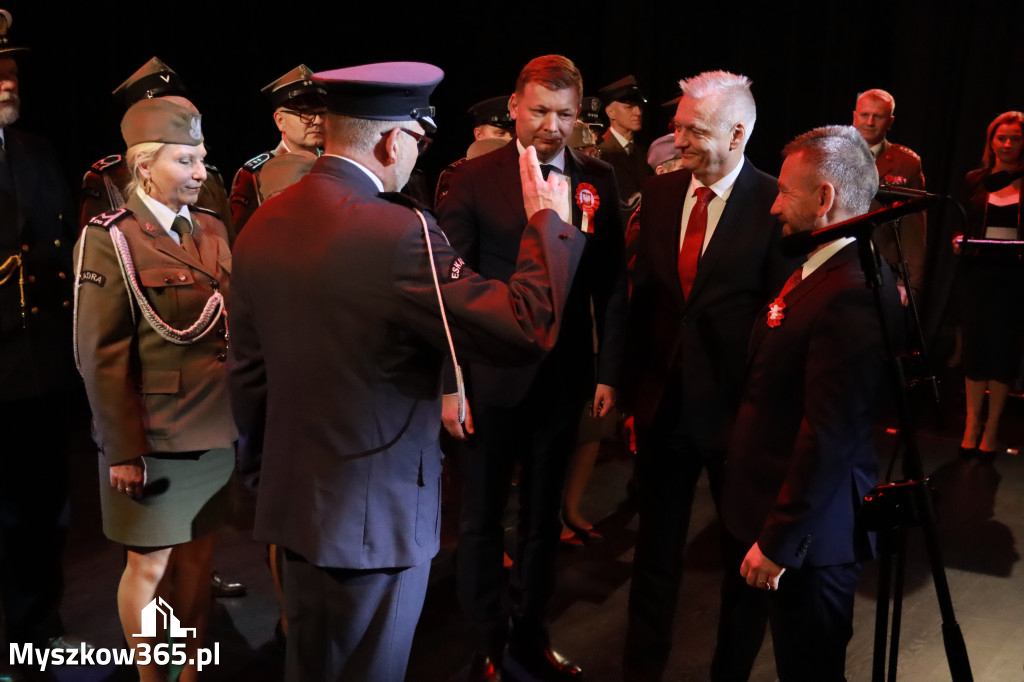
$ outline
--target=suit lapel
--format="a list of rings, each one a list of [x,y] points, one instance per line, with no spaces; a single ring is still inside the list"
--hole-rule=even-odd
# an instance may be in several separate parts
[[[519,171],[519,153],[515,138],[501,150],[493,153],[501,155],[498,161],[500,193],[507,205],[505,210],[511,211],[519,217],[519,223],[525,227],[527,220],[523,203],[522,186]],[[500,211],[503,207],[487,207],[487,210]]]
[[[572,224],[578,228],[582,225],[582,212],[579,206],[575,200],[575,195],[577,187],[583,180],[581,177],[581,165],[575,155],[575,151],[568,147],[565,147],[565,172],[568,177],[569,187],[569,198]],[[595,226],[589,225],[590,229],[593,230]]]
[[[676,189],[667,193],[670,203],[657,211],[666,218],[653,224],[658,232],[651,235],[652,251],[651,255],[652,261],[658,263],[656,267],[664,273],[665,280],[675,283],[670,288],[680,308],[684,308],[686,304],[683,294],[678,272],[678,260],[680,248],[681,219],[684,203],[691,179],[691,173],[681,170],[678,174]],[[641,229],[646,229],[642,222]]]

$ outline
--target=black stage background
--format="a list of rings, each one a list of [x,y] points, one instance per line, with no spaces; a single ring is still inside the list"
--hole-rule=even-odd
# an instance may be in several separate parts
[[[520,67],[531,57],[554,51],[571,57],[583,71],[587,93],[630,72],[636,75],[649,98],[645,140],[663,134],[671,114],[657,105],[678,95],[677,79],[710,69],[727,69],[751,76],[759,117],[747,154],[759,168],[777,174],[782,146],[795,135],[818,125],[850,122],[857,92],[877,86],[893,92],[898,104],[890,139],[920,152],[930,190],[955,194],[965,172],[979,165],[987,123],[1003,110],[1024,109],[1021,75],[1024,71],[1024,2],[846,3],[717,3],[591,2],[572,5],[493,3],[274,3],[272,11],[257,12],[255,3],[56,3],[37,0],[4,3],[12,13],[14,39],[34,49],[22,67],[23,127],[44,134],[59,147],[73,189],[92,161],[123,150],[118,124],[123,111],[108,93],[154,54],[179,71],[203,117],[210,162],[219,167],[228,183],[241,162],[275,145],[278,138],[259,88],[302,61],[317,70],[388,60],[422,60],[437,64],[448,74],[434,95],[439,126],[435,146],[421,161],[430,179],[447,163],[462,156],[472,139],[466,108],[480,99],[511,92]],[[933,235],[944,235],[938,218],[932,218]]]

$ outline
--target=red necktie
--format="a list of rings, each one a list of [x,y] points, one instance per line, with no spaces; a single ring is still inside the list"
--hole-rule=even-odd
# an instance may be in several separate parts
[[[677,266],[680,281],[684,297],[688,297],[696,274],[697,267],[707,228],[707,205],[716,195],[709,187],[697,187],[695,193],[697,200],[692,209],[688,221],[686,230],[678,257]]]

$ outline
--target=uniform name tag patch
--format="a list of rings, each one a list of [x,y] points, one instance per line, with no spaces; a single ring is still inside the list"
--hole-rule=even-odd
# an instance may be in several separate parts
[[[461,270],[465,264],[464,260],[460,257],[457,257],[452,263],[450,270],[449,278],[452,280],[456,280],[460,278]]]
[[[98,272],[83,270],[80,274],[80,283],[92,283],[102,287],[105,285],[106,277]]]

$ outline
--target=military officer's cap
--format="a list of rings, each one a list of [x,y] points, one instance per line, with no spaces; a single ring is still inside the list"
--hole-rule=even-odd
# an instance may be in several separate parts
[[[476,103],[467,110],[474,122],[474,126],[489,125],[508,130],[514,128],[514,122],[510,115],[508,108],[509,97],[504,96],[498,96]]]
[[[313,73],[309,67],[304,64],[300,64],[262,89],[261,92],[268,97],[275,108],[291,103],[296,106],[309,105],[319,105],[326,92],[323,86],[313,81]]]
[[[581,109],[579,119],[589,126],[598,126],[605,127],[601,117],[601,113],[604,107],[600,98],[596,97],[583,97],[581,103]]]
[[[588,125],[581,120],[577,120],[574,125],[573,130],[569,138],[567,145],[574,149],[584,149],[588,147],[594,147],[597,143],[594,134]]]
[[[201,115],[191,102],[181,97],[170,97],[140,100],[131,106],[123,117],[121,124],[122,135],[128,148],[144,142],[156,142],[197,146],[203,142],[201,126]]]
[[[140,100],[168,96],[182,96],[187,93],[183,82],[178,74],[161,60],[154,56],[113,91],[113,95],[122,101],[127,109]]]
[[[12,16],[10,12],[4,9],[0,9],[0,57],[13,57],[17,54],[27,52],[29,48],[14,45],[10,41],[8,33],[12,23]]]
[[[432,118],[436,109],[429,104],[429,96],[443,77],[443,71],[436,66],[418,62],[387,62],[337,69],[314,74],[314,80],[323,86],[327,92],[325,100],[329,112],[364,119],[397,121],[415,119],[429,132],[437,131]]]
[[[609,104],[618,101],[631,104],[645,104],[647,100],[643,96],[634,76],[629,75],[600,89],[598,93],[602,101]]]
[[[659,105],[663,108],[672,112],[675,112],[676,109],[683,96],[681,94]]]
[[[503,147],[510,142],[497,138],[485,138],[483,139],[474,141],[467,150],[467,159],[472,159],[491,152]]]

